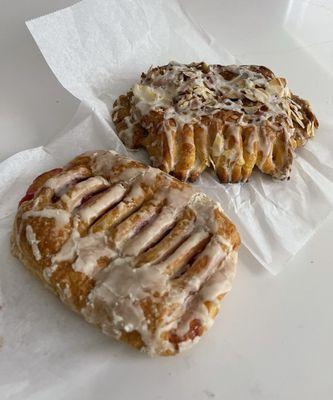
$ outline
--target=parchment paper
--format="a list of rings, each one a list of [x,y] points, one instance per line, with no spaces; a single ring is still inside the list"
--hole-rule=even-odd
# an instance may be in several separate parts
[[[29,22],[28,26],[46,60],[60,82],[75,96],[86,103],[100,118],[110,122],[110,112],[114,99],[129,88],[150,65],[161,65],[172,60],[187,62],[204,60],[213,63],[229,64],[236,62],[229,52],[221,47],[200,28],[188,19],[175,1],[152,1],[140,0],[110,1],[102,0],[94,1],[86,0],[69,8]],[[220,185],[212,174],[206,173],[197,185],[220,201],[224,209],[238,226],[244,244],[262,265],[274,274],[278,273],[307,241],[331,211],[333,198],[332,160],[323,143],[326,132],[321,128],[317,137],[298,153],[293,166],[292,176],[290,182],[280,182],[257,173],[248,184]],[[110,146],[115,147],[119,141],[114,132],[110,132]],[[143,152],[131,152],[132,157],[143,159]]]

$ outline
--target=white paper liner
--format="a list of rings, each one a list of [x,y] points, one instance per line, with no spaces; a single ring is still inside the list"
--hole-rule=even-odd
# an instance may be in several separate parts
[[[175,1],[128,1],[85,0],[69,8],[28,22],[29,28],[50,67],[64,87],[94,110],[99,118],[110,122],[110,110],[115,99],[139,79],[141,72],[146,71],[150,65],[161,65],[172,60],[187,62],[204,60],[211,63],[229,64],[236,62],[229,52],[220,46],[210,46],[214,40],[189,18]],[[311,236],[331,211],[333,195],[332,172],[332,162],[323,143],[327,130],[320,129],[316,138],[308,143],[305,148],[298,151],[293,166],[291,181],[281,182],[258,173],[254,174],[248,184],[222,185],[209,173],[205,173],[197,184],[200,188],[220,201],[224,209],[237,225],[240,231],[243,243],[261,264],[273,274],[280,272]],[[114,133],[110,132],[110,147],[117,148],[120,142]],[[131,153],[132,157],[146,159],[143,151]],[[68,147],[64,136],[63,142],[59,142],[59,152],[64,155],[61,146]],[[97,146],[91,137],[92,148]],[[62,162],[68,161],[63,157]]]

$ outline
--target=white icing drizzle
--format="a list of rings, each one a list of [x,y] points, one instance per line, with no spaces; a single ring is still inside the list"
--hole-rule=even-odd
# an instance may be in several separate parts
[[[105,232],[91,233],[89,235],[81,237],[78,228],[80,221],[78,214],[74,219],[73,227],[71,235],[63,245],[57,254],[52,257],[52,265],[44,270],[44,276],[49,279],[56,270],[61,262],[75,260],[72,265],[72,268],[76,271],[84,273],[88,276],[93,277],[97,271],[97,266],[98,260],[104,257],[111,259],[115,257],[116,253],[108,246]]]
[[[109,208],[116,203],[121,200],[124,195],[126,191],[126,187],[120,184],[119,184],[112,187],[108,190],[96,198],[93,202],[89,202],[82,207],[79,211],[80,216],[83,221],[89,224]]]
[[[71,233],[69,237],[65,242],[60,249],[51,259],[51,265],[43,270],[43,275],[45,279],[49,282],[53,274],[57,269],[60,263],[66,261],[72,261],[75,259],[77,251],[77,244],[81,236],[78,230],[79,220],[76,215],[73,219],[73,225]]]
[[[73,225],[70,237],[67,240],[63,245],[59,251],[52,258],[52,270],[53,272],[58,264],[59,263],[65,261],[70,261],[74,259],[76,255],[78,242],[80,239],[80,234],[78,230],[79,220],[77,216],[76,215],[73,219]]]
[[[75,262],[73,263],[72,268],[76,271],[82,272],[88,276],[93,277],[97,271],[97,263],[100,258],[105,257],[109,259],[114,258],[117,254],[107,245],[107,238],[104,232],[99,232],[94,234],[92,233],[84,237],[77,239],[76,244],[76,252],[77,258]]]
[[[284,80],[277,78],[267,78],[258,70],[254,70],[247,66],[228,65],[230,66],[210,65],[200,69],[200,64],[192,64],[186,65],[173,62],[162,68],[151,68],[143,77],[141,83],[134,86],[132,103],[139,112],[133,114],[132,118],[146,116],[150,111],[163,109],[165,113],[165,120],[172,119],[180,125],[191,124],[199,120],[201,116],[213,114],[220,110],[231,110],[242,114],[245,123],[263,121],[280,114],[288,118],[286,104],[281,100],[290,97],[290,92]],[[262,113],[260,109],[264,105],[269,109]],[[127,121],[132,125],[137,121]],[[229,75],[229,79],[223,77]]]
[[[119,173],[118,169],[123,163],[123,158],[117,153],[111,150],[106,151],[100,151],[97,156],[93,157],[92,170],[95,175],[101,175],[106,177],[110,182],[115,183],[121,181],[129,181],[136,178],[136,177],[146,170],[144,167],[131,167],[125,168]]]
[[[237,260],[238,255],[235,251],[231,251],[225,260],[223,269],[218,271],[207,281],[205,286],[201,289],[200,294],[203,299],[210,301],[216,301],[217,295],[225,294],[231,290],[232,286],[232,281],[234,280],[236,272],[235,267]]]
[[[89,176],[89,171],[84,167],[80,167],[75,170],[67,171],[65,171],[47,180],[47,182],[43,186],[51,189],[54,190],[57,195],[68,185],[71,183],[80,179],[83,179]]]
[[[207,226],[209,231],[216,234],[218,227],[214,213],[215,209],[220,209],[221,212],[223,212],[221,208],[218,203],[216,203],[209,198],[205,194],[198,192],[200,193],[196,193],[190,198],[188,206],[194,211],[197,216],[197,220],[199,225]]]
[[[39,217],[43,218],[52,219],[56,222],[56,227],[60,229],[62,227],[70,222],[71,215],[67,210],[55,208],[44,208],[40,210],[31,210],[24,212],[21,218],[26,219],[30,217]]]
[[[26,236],[27,240],[30,245],[33,252],[34,258],[35,256],[36,261],[38,261],[42,258],[41,255],[38,245],[39,242],[36,237],[35,233],[30,225],[27,225],[26,228]]]
[[[71,211],[78,206],[79,206],[83,198],[88,195],[92,194],[97,191],[108,187],[109,185],[108,181],[100,176],[92,177],[79,183],[75,185],[74,189],[70,190],[68,193],[61,195],[61,201],[65,203],[68,209]]]

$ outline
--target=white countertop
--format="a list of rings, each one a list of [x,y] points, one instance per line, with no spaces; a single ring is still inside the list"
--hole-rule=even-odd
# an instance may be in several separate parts
[[[276,277],[263,270],[250,255],[243,254],[242,260],[248,260],[247,265],[239,264],[238,273],[232,293],[226,298],[216,325],[197,347],[182,357],[182,363],[167,359],[158,365],[156,360],[151,361],[156,367],[138,371],[137,376],[127,375],[125,369],[91,384],[84,381],[86,399],[100,399],[99,393],[108,391],[112,399],[223,399],[234,400],[257,399],[277,399],[328,400],[333,398],[333,308],[333,263],[329,247],[332,243],[333,231],[333,218],[331,216],[293,261],[289,268]],[[212,34],[243,63],[264,64],[281,76],[286,76],[295,92],[315,102],[317,96],[332,90],[333,58],[333,2],[329,0],[258,0],[254,1],[182,0],[181,2],[207,32]],[[36,0],[25,2],[17,0],[3,0],[1,4],[0,23],[0,161],[20,150],[44,144],[70,120],[78,105],[78,101],[62,88],[48,67],[23,22],[76,2],[69,0],[48,1]],[[212,341],[220,350],[206,355],[205,341]],[[318,87],[316,73],[327,78],[328,87]],[[76,399],[75,391],[68,394],[64,391],[64,399]],[[333,107],[333,97],[327,97],[327,110]],[[152,375],[148,385],[144,381],[145,372]],[[4,388],[0,387],[6,398],[15,398],[15,393],[7,396]]]

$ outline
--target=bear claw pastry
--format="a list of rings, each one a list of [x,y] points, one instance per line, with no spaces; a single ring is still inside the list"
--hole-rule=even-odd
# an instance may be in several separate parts
[[[223,213],[219,205],[192,187],[183,183],[159,170],[129,159],[111,151],[95,151],[78,156],[63,168],[54,169],[36,178],[19,204],[11,238],[12,252],[18,258],[71,308],[83,315],[85,319],[101,328],[103,332],[151,354],[172,355],[194,344],[212,324],[219,309],[221,299],[231,289],[240,240],[236,228]]]
[[[172,62],[167,65],[149,69],[148,73],[142,75],[140,84],[136,84],[127,94],[119,97],[114,104],[112,116],[119,137],[130,148],[145,147],[153,165],[183,181],[195,181],[207,167],[212,167],[221,182],[236,182],[248,180],[255,166],[264,173],[279,179],[289,178],[295,148],[304,144],[318,126],[318,122],[311,110],[308,102],[291,93],[284,78],[278,78],[266,67],[250,65],[210,65],[203,63],[181,64]]]

